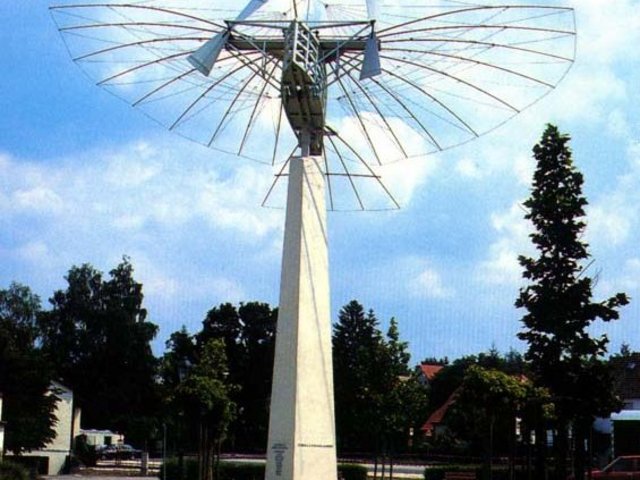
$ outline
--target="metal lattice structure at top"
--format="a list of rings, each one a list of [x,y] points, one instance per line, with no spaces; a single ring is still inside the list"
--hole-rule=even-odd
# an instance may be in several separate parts
[[[402,159],[425,155],[470,141],[498,126],[549,92],[564,76],[573,62],[575,50],[575,23],[572,9],[545,5],[487,5],[451,0],[408,0],[388,3],[366,0],[344,2],[252,0],[246,5],[224,0],[149,0],[122,2],[89,1],[82,4],[60,4],[50,8],[74,60],[94,81],[177,133],[215,149],[273,164],[286,161],[308,145],[309,154],[323,156],[328,178],[329,206],[369,207],[359,181],[372,178],[393,207],[397,205],[375,173],[376,166]],[[345,181],[347,194],[336,183]]]

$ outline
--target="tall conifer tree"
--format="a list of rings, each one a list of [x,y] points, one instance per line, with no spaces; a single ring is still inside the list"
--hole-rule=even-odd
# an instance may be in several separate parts
[[[582,194],[583,176],[574,166],[568,144],[570,137],[560,133],[555,126],[548,125],[540,142],[532,149],[537,163],[531,196],[524,204],[528,211],[525,218],[533,223],[535,230],[530,237],[539,254],[537,258],[519,257],[519,262],[524,268],[523,276],[530,284],[521,290],[515,306],[528,310],[522,320],[524,327],[518,336],[529,344],[526,357],[530,362],[537,381],[549,390],[554,400],[557,417],[555,451],[557,478],[566,478],[567,432],[569,424],[573,424],[576,437],[576,479],[584,479],[584,453],[580,436],[584,438],[594,416],[615,408],[610,374],[601,360],[607,349],[608,339],[606,335],[592,336],[588,328],[598,319],[607,322],[619,318],[618,308],[628,303],[627,295],[620,293],[602,302],[592,301],[592,279],[585,274],[585,262],[589,257],[588,246],[582,239],[586,225],[584,209],[588,202]]]

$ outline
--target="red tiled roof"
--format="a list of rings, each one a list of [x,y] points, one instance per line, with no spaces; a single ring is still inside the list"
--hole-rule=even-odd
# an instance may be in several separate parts
[[[421,363],[420,368],[427,380],[431,381],[434,377],[443,367],[442,365],[430,364],[422,364]]]
[[[438,424],[442,423],[447,411],[456,400],[459,393],[460,387],[453,392],[441,407],[434,411],[420,429],[427,435],[431,435]]]

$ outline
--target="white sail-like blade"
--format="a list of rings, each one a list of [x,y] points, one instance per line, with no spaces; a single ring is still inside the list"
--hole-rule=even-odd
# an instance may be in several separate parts
[[[230,35],[229,30],[214,36],[186,59],[201,73],[206,76],[209,75],[213,67],[226,43]],[[269,0],[251,0],[238,15],[235,20],[245,20]]]
[[[223,48],[229,36],[229,32],[227,31],[222,33],[218,33],[188,57],[187,60],[201,73],[206,76],[209,75]]]
[[[379,17],[379,1],[377,0],[366,0],[368,19],[374,21],[378,19]]]
[[[244,20],[256,11],[262,6],[267,3],[268,0],[251,0],[241,12],[237,17],[236,20]]]
[[[370,36],[367,41],[365,48],[364,57],[360,73],[360,80],[363,80],[374,77],[381,74],[380,58],[379,53],[378,40],[374,31],[372,31]]]

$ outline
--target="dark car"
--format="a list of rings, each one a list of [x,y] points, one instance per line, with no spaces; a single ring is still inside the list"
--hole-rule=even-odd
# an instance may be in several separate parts
[[[126,444],[120,444],[116,445],[109,445],[97,451],[98,458],[107,460],[114,459],[118,460],[121,459],[127,460],[131,459],[140,458],[141,454],[141,451],[134,448],[130,445]]]
[[[613,480],[617,479],[636,480],[640,480],[640,456],[622,456],[617,458],[612,462],[601,470],[592,472],[592,478],[595,480]]]

